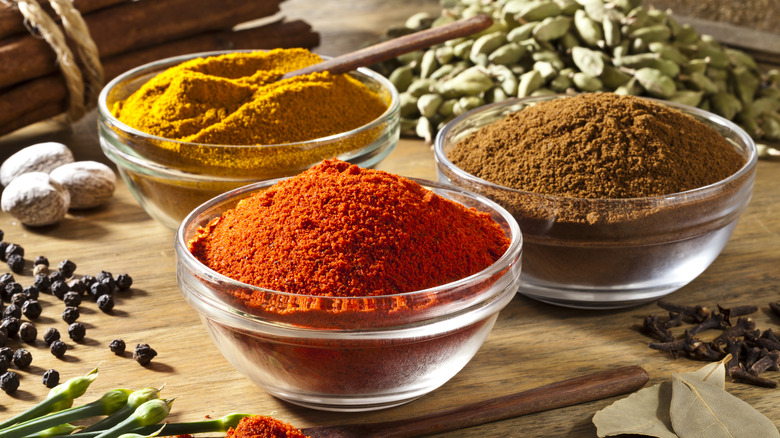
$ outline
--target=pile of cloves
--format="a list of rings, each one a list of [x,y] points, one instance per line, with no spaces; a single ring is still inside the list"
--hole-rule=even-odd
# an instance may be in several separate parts
[[[780,371],[780,340],[773,332],[771,328],[762,331],[756,328],[753,319],[747,316],[758,311],[758,307],[751,305],[725,308],[718,305],[716,310],[703,306],[685,306],[661,300],[656,304],[668,312],[668,318],[661,319],[656,315],[648,315],[644,320],[643,331],[658,341],[649,343],[649,348],[668,352],[675,358],[683,356],[702,361],[719,361],[731,355],[726,367],[729,376],[736,381],[763,387],[774,388],[778,386],[776,381],[758,375],[765,371]],[[701,340],[695,335],[708,330],[721,330],[721,333],[710,341]],[[686,328],[681,338],[675,336],[670,329],[693,323],[693,327]],[[780,303],[768,303],[771,311],[780,317]]]

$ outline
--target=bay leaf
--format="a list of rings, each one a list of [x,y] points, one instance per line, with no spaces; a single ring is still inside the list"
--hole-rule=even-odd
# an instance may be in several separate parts
[[[718,380],[710,375],[703,381],[693,377],[677,374],[673,374],[672,395],[670,413],[673,429],[680,438],[715,438],[724,437],[728,438],[745,437],[749,438],[762,437],[780,437],[780,433],[770,420],[747,403],[729,393],[718,384],[712,384]]]
[[[660,438],[675,438],[679,437],[673,432],[670,414],[670,409],[672,394],[672,382],[668,381],[638,391],[626,397],[597,412],[592,420],[597,429],[598,438],[626,434],[636,434]]]

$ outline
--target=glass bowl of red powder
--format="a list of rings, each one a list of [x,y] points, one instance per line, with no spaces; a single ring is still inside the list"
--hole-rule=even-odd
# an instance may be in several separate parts
[[[682,288],[703,272],[721,253],[751,198],[757,158],[756,145],[747,133],[730,121],[706,111],[676,103],[604,93],[595,93],[572,96],[550,96],[515,99],[488,105],[456,118],[438,133],[434,147],[440,181],[479,193],[501,204],[517,218],[524,236],[523,270],[519,293],[549,303],[570,307],[603,309],[627,307],[651,301]]]
[[[204,142],[168,138],[131,127],[114,115],[116,102],[123,102],[150,80],[170,69],[192,60],[248,52],[243,50],[192,54],[158,60],[119,74],[104,87],[98,99],[98,129],[101,148],[106,156],[115,163],[121,176],[136,199],[149,215],[170,229],[176,230],[184,218],[197,206],[222,193],[250,183],[295,175],[323,160],[336,157],[364,167],[374,167],[393,150],[399,138],[400,128],[398,91],[386,78],[366,68],[360,68],[347,75],[363,85],[387,107],[374,118],[352,128],[301,140],[285,138],[272,143]],[[285,111],[273,110],[287,114],[278,120],[268,117],[268,123],[288,127],[300,127],[299,132],[331,132],[324,127],[344,125],[345,112],[350,106],[350,92],[330,103],[327,99],[309,98],[304,109],[296,109],[294,105],[281,105]],[[219,96],[218,87],[223,81],[216,72],[210,80],[215,84],[202,84],[207,91],[194,91],[192,100],[200,100],[199,94]],[[225,75],[234,80],[241,80],[242,74],[228,70]],[[180,91],[172,90],[169,94],[180,93],[178,99],[187,96],[186,86]],[[229,138],[232,132],[242,131],[228,128],[222,138]],[[182,108],[192,103],[181,101]],[[223,110],[216,106],[215,113]]]
[[[434,218],[419,217],[420,223],[392,234],[366,231],[394,219],[410,202],[406,195],[392,202],[370,185],[385,173],[361,174],[359,194],[378,206],[363,226],[343,226],[363,208],[338,196],[345,192],[340,188],[314,201],[306,195],[279,211],[304,203],[314,205],[311,211],[334,209],[339,212],[321,231],[307,234],[308,229],[324,222],[293,215],[275,225],[300,227],[287,238],[276,237],[262,251],[280,255],[259,257],[290,266],[293,271],[280,285],[304,282],[312,294],[284,292],[250,285],[217,272],[202,262],[193,245],[204,235],[217,233],[211,226],[225,226],[220,232],[228,233],[236,220],[253,215],[254,207],[238,212],[239,201],[271,191],[283,180],[257,183],[220,195],[191,212],[178,231],[175,242],[179,288],[187,302],[196,310],[217,347],[235,368],[273,396],[302,406],[331,411],[362,411],[386,408],[406,403],[434,390],[458,373],[479,350],[495,323],[498,313],[514,298],[520,278],[522,239],[518,224],[506,210],[485,197],[435,182],[399,178],[393,185],[422,191],[437,206],[441,198],[485,218],[503,243],[494,260],[473,274],[421,289],[399,292],[402,284],[416,284],[421,276],[456,271],[473,263],[470,258],[478,246],[470,243],[480,227],[461,224],[455,217],[443,212]],[[364,280],[342,281],[339,291],[364,289],[360,281],[375,284],[376,279],[392,273],[382,287],[366,287],[367,295],[327,294],[334,274],[345,269],[349,278]],[[253,257],[255,243],[229,245],[219,259],[231,265]],[[324,233],[336,236],[318,250],[288,248],[292,241],[318,241]],[[331,248],[348,260],[357,241],[367,241],[352,262],[332,262]],[[256,242],[256,231],[240,231],[233,238]],[[421,259],[451,260],[445,267],[432,261],[422,267],[412,260]],[[286,192],[276,191],[261,205],[280,199],[282,193],[299,192],[299,187]],[[223,253],[223,240],[218,240],[215,252]],[[411,251],[401,242],[410,242],[420,249]],[[319,180],[312,180],[307,188],[323,186]],[[377,254],[394,253],[401,262]],[[317,271],[319,258],[329,268]],[[308,177],[317,166],[295,178]],[[439,249],[449,254],[431,257]]]

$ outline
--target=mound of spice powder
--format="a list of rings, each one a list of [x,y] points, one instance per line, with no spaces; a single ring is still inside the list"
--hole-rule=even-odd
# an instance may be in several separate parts
[[[309,438],[301,430],[288,423],[266,416],[257,415],[242,418],[236,428],[230,428],[226,433],[226,438]]]
[[[211,221],[188,244],[190,252],[205,265],[226,276],[251,285],[283,292],[330,297],[364,297],[396,294],[430,288],[464,278],[485,269],[504,254],[510,242],[501,228],[487,213],[468,208],[437,195],[411,180],[382,171],[365,169],[336,159],[323,162],[304,172],[240,201],[236,207]]]
[[[523,191],[578,198],[632,198],[672,194],[705,186],[722,180],[733,174],[744,164],[744,160],[726,140],[713,129],[678,110],[647,99],[610,93],[588,93],[535,103],[471,134],[456,145],[447,156],[454,164],[469,173],[496,184]]]

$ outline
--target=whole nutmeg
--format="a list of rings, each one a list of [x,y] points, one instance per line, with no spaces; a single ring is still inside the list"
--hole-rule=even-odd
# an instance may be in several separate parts
[[[62,220],[67,212],[70,202],[70,195],[67,189],[44,172],[30,172],[19,176],[12,180],[3,191],[0,200],[0,208],[16,218],[25,225],[32,226],[42,226],[54,224]]]
[[[113,170],[105,164],[93,161],[78,161],[60,166],[50,172],[51,178],[63,185],[70,194],[70,209],[84,209],[96,207],[108,201],[113,195],[116,184],[116,176]]]
[[[7,187],[13,179],[23,174],[31,172],[43,172],[48,173],[61,165],[73,162],[74,158],[70,149],[62,143],[54,142],[45,142],[26,147],[18,151],[6,159],[0,167],[0,184]]]

